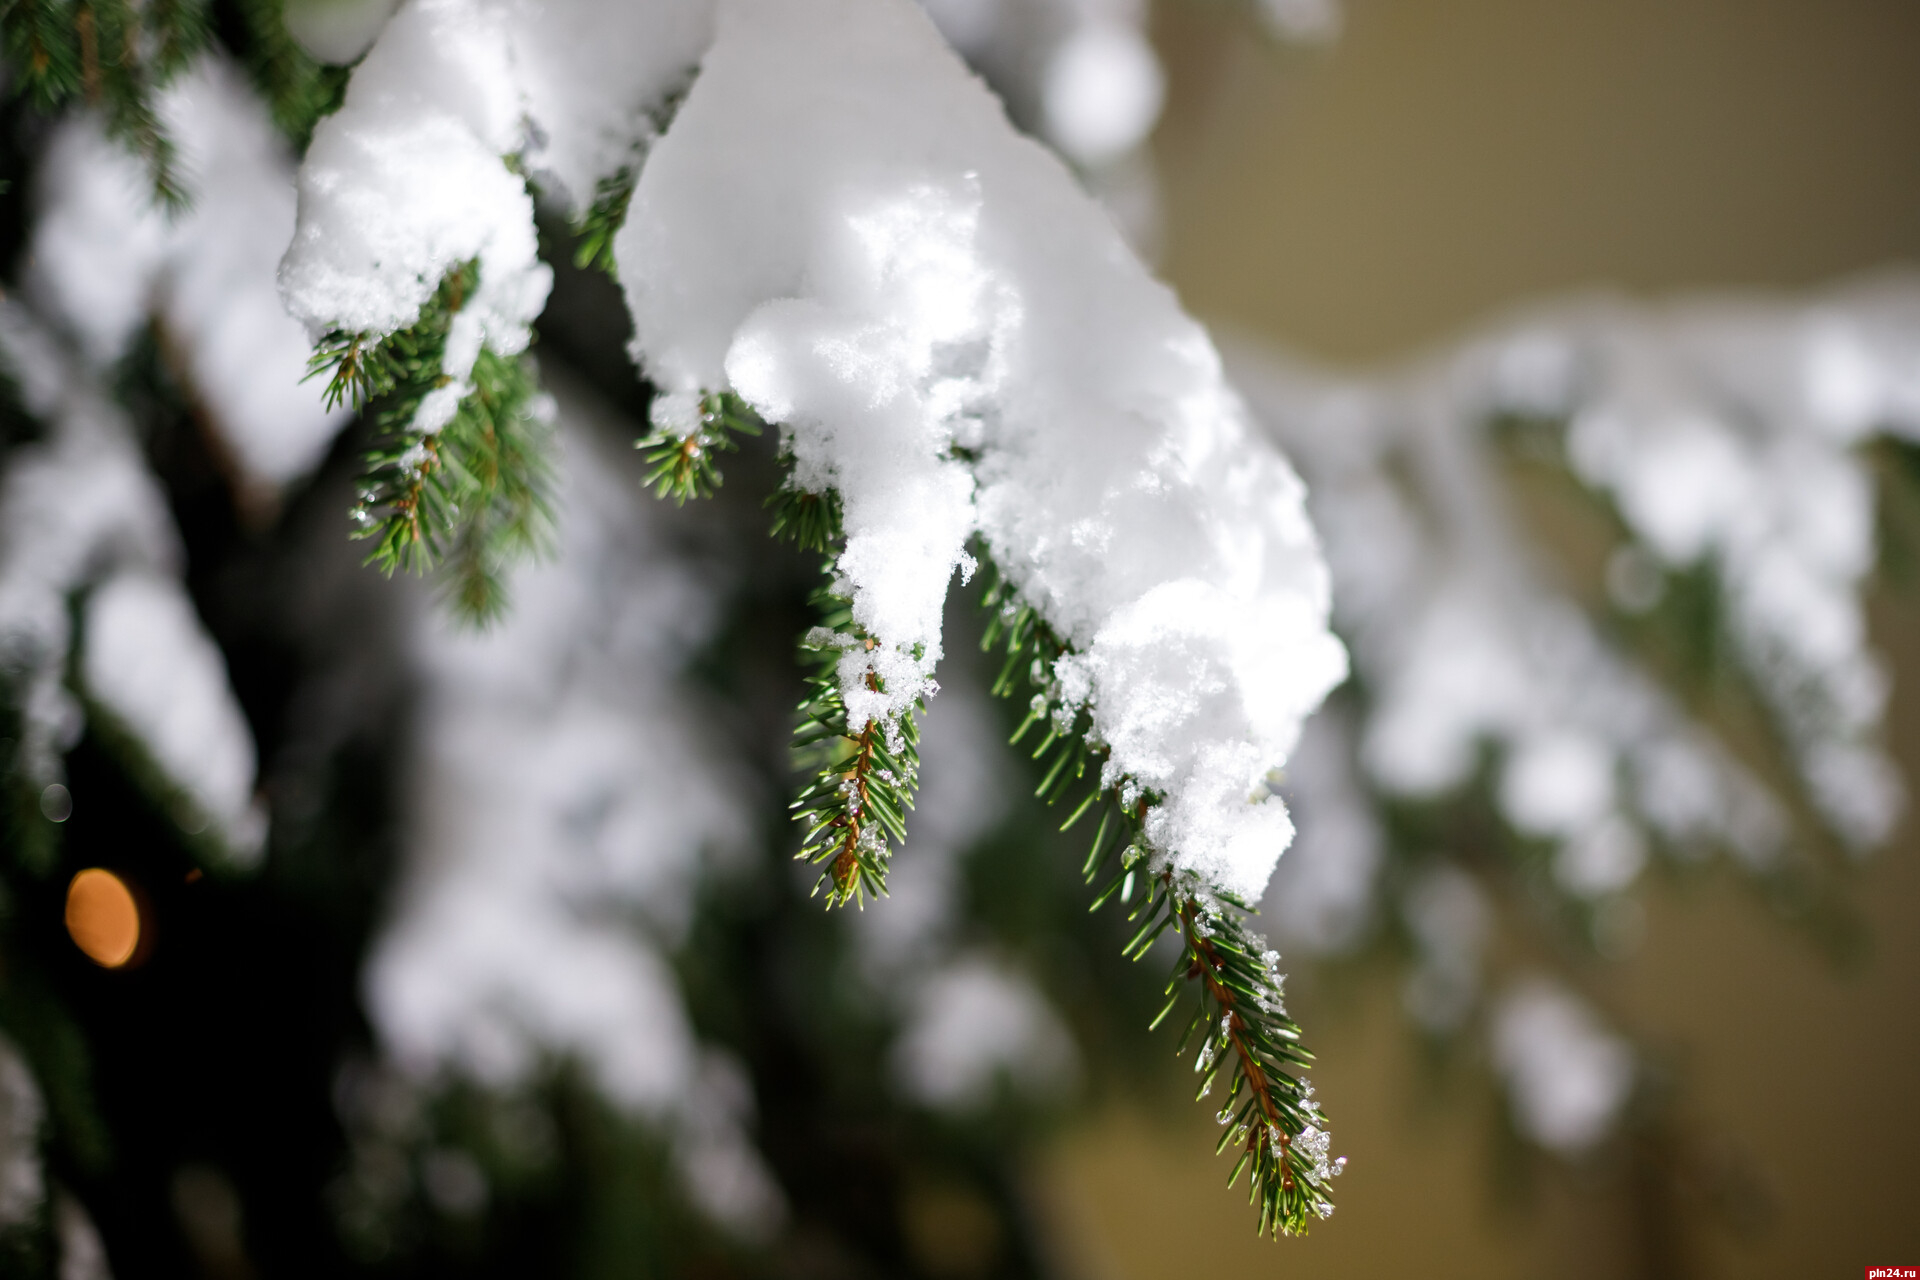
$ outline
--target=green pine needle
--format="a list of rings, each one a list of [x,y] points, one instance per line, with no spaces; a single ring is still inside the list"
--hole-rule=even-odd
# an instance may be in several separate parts
[[[814,493],[796,488],[789,482],[776,489],[764,503],[773,513],[771,532],[774,537],[794,543],[800,550],[826,554],[843,538],[841,500],[837,492]]]
[[[366,561],[390,575],[401,568],[421,574],[446,563],[448,601],[456,615],[477,624],[493,621],[506,608],[505,569],[515,561],[544,551],[551,536],[551,425],[537,409],[537,385],[530,360],[481,350],[468,377],[471,388],[447,424],[430,433],[414,425],[423,398],[449,381],[442,369],[451,322],[479,283],[478,263],[470,262],[450,271],[413,326],[382,338],[336,331],[321,339],[308,376],[327,376],[327,404],[350,403],[371,417],[377,442],[366,458],[354,536],[375,543]]]
[[[874,643],[853,620],[847,600],[822,587],[813,598],[822,623],[802,641],[802,656],[811,666],[793,740],[796,762],[814,774],[790,807],[805,830],[798,858],[822,867],[814,892],[826,891],[827,906],[863,905],[865,896],[884,897],[891,849],[906,840],[905,815],[913,806],[919,771],[917,716],[925,711],[919,702],[891,726],[875,719],[856,727],[849,723],[836,667],[846,648]],[[877,677],[869,675],[870,687],[881,688]]]
[[[1251,1202],[1259,1205],[1261,1234],[1304,1235],[1312,1220],[1332,1212],[1329,1182],[1341,1166],[1326,1159],[1326,1120],[1298,1075],[1312,1059],[1300,1045],[1300,1028],[1286,1015],[1276,955],[1245,925],[1251,909],[1231,896],[1203,885],[1192,874],[1150,870],[1144,818],[1163,798],[1145,790],[1128,806],[1101,780],[1107,750],[1096,743],[1086,711],[1063,702],[1051,672],[1069,647],[1021,600],[984,554],[990,573],[984,604],[992,611],[982,648],[1005,653],[992,692],[1009,697],[1023,674],[1034,695],[1015,742],[1042,724],[1047,730],[1032,756],[1043,763],[1039,797],[1056,804],[1089,784],[1062,828],[1073,826],[1096,807],[1102,811],[1082,874],[1090,884],[1107,875],[1090,909],[1118,900],[1134,928],[1121,953],[1137,962],[1162,935],[1172,934],[1181,946],[1167,986],[1168,1001],[1150,1024],[1157,1029],[1187,992],[1197,990],[1199,1003],[1176,1052],[1183,1051],[1196,1031],[1202,1032],[1199,1096],[1207,1096],[1224,1076],[1228,1096],[1219,1116],[1226,1128],[1216,1153],[1234,1145],[1242,1149],[1229,1184],[1249,1170]]]
[[[717,463],[717,454],[738,450],[737,435],[758,436],[763,431],[759,418],[741,398],[730,392],[708,392],[699,397],[700,419],[691,431],[677,431],[669,427],[660,426],[636,443],[650,469],[642,482],[660,498],[672,497],[678,506],[690,498],[708,498],[719,488],[723,478]]]
[[[593,202],[575,223],[574,230],[577,240],[574,257],[575,266],[582,269],[597,268],[613,279],[619,279],[613,251],[614,239],[624,221],[638,177],[639,165],[635,163],[622,166],[612,174],[598,181]]]

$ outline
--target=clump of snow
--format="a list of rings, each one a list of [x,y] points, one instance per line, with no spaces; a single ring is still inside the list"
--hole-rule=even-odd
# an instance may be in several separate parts
[[[247,862],[260,853],[265,821],[252,799],[255,751],[249,728],[230,691],[222,661],[178,585],[179,542],[163,498],[132,441],[130,426],[76,361],[14,303],[0,303],[0,354],[17,377],[28,411],[47,426],[47,438],[16,449],[0,482],[0,673],[22,713],[21,765],[27,776],[44,787],[61,781],[61,758],[85,727],[83,710],[64,680],[74,640],[68,602],[78,595],[87,609],[81,672],[90,692],[133,736],[170,785],[189,796],[192,805],[178,815],[187,826],[205,830],[234,858]]]
[[[635,323],[634,352],[651,378],[672,393],[729,385],[782,428],[802,487],[835,486],[843,497],[848,546],[837,567],[874,649],[848,655],[842,685],[857,716],[894,717],[931,690],[944,588],[972,534],[1079,654],[1060,677],[1089,701],[1097,733],[1111,748],[1110,775],[1164,796],[1152,823],[1159,860],[1251,898],[1258,896],[1292,826],[1263,780],[1290,752],[1303,718],[1344,674],[1344,654],[1326,630],[1327,582],[1292,470],[1252,434],[1205,335],[1149,275],[1057,160],[1012,132],[1000,108],[911,6],[886,0],[738,0],[720,5],[716,40],[685,103],[647,160],[615,250]],[[879,698],[865,690],[869,672],[886,681]]]
[[[749,838],[737,797],[744,783],[719,766],[701,730],[702,717],[670,677],[711,624],[711,594],[652,534],[632,467],[601,440],[620,431],[563,378],[559,556],[515,575],[515,609],[487,633],[458,630],[436,612],[423,611],[415,627],[415,667],[423,687],[405,823],[408,869],[396,913],[375,944],[366,977],[368,1007],[390,1053],[416,1079],[449,1069],[499,1089],[524,1083],[552,1055],[573,1056],[612,1102],[661,1125],[674,1140],[692,1191],[720,1221],[755,1230],[778,1216],[778,1194],[743,1133],[752,1100],[744,1088],[719,1089],[726,1070],[695,1038],[662,948],[683,938],[702,856],[723,856]]]
[[[315,336],[335,328],[382,337],[412,323],[449,270],[477,259],[480,284],[456,314],[442,367],[450,384],[424,401],[414,426],[429,433],[449,422],[482,346],[506,356],[524,350],[551,285],[552,271],[538,259],[532,197],[514,165],[549,178],[558,195],[580,208],[592,200],[597,183],[634,159],[653,131],[650,115],[686,77],[708,37],[709,5],[702,0],[616,6],[584,0],[539,5],[527,0],[409,0],[395,13],[355,71],[341,109],[318,125],[299,176],[299,221],[279,274],[285,302]]]
[[[1242,895],[1257,896],[1292,827],[1262,779],[1287,756],[1303,718],[1344,672],[1344,656],[1326,631],[1327,585],[1292,472],[1252,436],[1204,335],[1148,275],[1061,164],[1011,130],[999,106],[905,0],[637,5],[610,31],[600,4],[535,7],[512,0],[409,0],[357,68],[342,110],[319,126],[300,179],[300,223],[280,276],[289,304],[312,328],[387,333],[411,321],[448,268],[478,258],[480,291],[457,315],[444,367],[451,384],[422,405],[419,429],[433,430],[450,415],[477,350],[518,351],[550,281],[535,255],[530,199],[502,156],[551,175],[577,205],[617,167],[646,155],[616,251],[635,324],[634,353],[669,398],[728,385],[783,428],[802,488],[839,490],[848,538],[837,572],[872,646],[848,646],[839,673],[852,720],[890,725],[934,690],[945,585],[976,535],[1083,656],[1071,672],[1112,752],[1111,775],[1166,797],[1152,821],[1161,858]],[[699,74],[666,134],[649,147],[650,114],[699,61]],[[1130,131],[1153,116],[1142,54],[1133,51]],[[1112,57],[1090,59],[1111,133]],[[1129,31],[1117,6],[1101,39]]]
[[[140,569],[117,574],[93,589],[86,601],[80,671],[88,693],[123,731],[132,734],[152,760],[183,792],[175,816],[190,834],[213,825],[242,850],[256,855],[264,843],[267,815],[253,794],[257,762],[250,732],[229,691],[222,653],[202,629],[189,597],[176,579]]]
[[[243,483],[273,491],[315,466],[348,414],[324,409],[318,384],[305,383],[309,343],[300,325],[287,315],[273,284],[273,270],[294,226],[293,162],[261,104],[234,66],[209,56],[170,84],[160,100],[161,119],[179,148],[180,170],[193,199],[189,210],[170,217],[154,205],[149,178],[137,157],[106,136],[97,118],[82,112],[58,126],[35,177],[36,219],[28,250],[27,284],[34,299],[76,337],[92,363],[103,366],[121,357],[149,316],[158,321],[165,350],[233,457]]]
[[[1572,1156],[1589,1148],[1607,1133],[1627,1099],[1635,1076],[1632,1051],[1624,1041],[1606,1030],[1584,1002],[1551,982],[1538,978],[1525,981],[1503,994],[1493,1015],[1491,1038],[1495,1069],[1506,1078],[1515,1126],[1535,1143]]]
[[[286,304],[315,337],[334,328],[381,337],[410,324],[450,270],[473,259],[479,263],[479,285],[456,316],[443,361],[449,391],[421,406],[420,430],[436,430],[450,420],[482,345],[508,355],[524,349],[551,284],[551,270],[538,260],[531,195],[503,160],[523,148],[523,126],[510,52],[512,31],[497,10],[461,0],[411,0],[396,13],[354,73],[341,108],[318,124],[298,178],[298,217],[291,245],[279,271]]]

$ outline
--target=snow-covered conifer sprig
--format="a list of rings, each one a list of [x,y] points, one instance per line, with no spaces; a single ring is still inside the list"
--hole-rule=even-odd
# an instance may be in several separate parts
[[[502,570],[513,561],[542,549],[550,526],[550,423],[528,359],[480,348],[467,379],[468,388],[442,426],[423,426],[422,403],[452,386],[444,361],[455,318],[479,285],[479,265],[471,260],[449,272],[414,324],[382,338],[333,330],[319,341],[310,376],[326,375],[328,404],[348,402],[370,414],[376,434],[353,515],[355,537],[375,543],[366,561],[390,575],[401,568],[423,574],[446,560],[451,570],[449,598],[457,613],[471,621],[490,621],[505,605]]]
[[[791,458],[782,456],[782,464],[789,468],[789,479],[768,496],[764,505],[773,513],[771,533],[776,539],[792,542],[799,550],[826,554],[842,535],[842,502],[837,492],[830,489],[823,493],[812,492],[796,486],[791,479]]]
[[[875,643],[853,619],[850,601],[828,585],[815,592],[813,603],[823,621],[801,638],[802,655],[811,665],[793,742],[796,763],[814,774],[790,807],[806,829],[798,858],[822,867],[815,893],[826,890],[828,907],[863,903],[866,895],[884,896],[892,844],[905,842],[905,813],[912,808],[919,775],[918,716],[925,711],[921,701],[895,718],[870,717],[857,729],[851,724],[843,690],[843,664],[861,665]],[[870,669],[860,677],[876,694],[884,690],[884,676]]]
[[[814,892],[825,891],[827,906],[863,905],[866,896],[884,897],[892,844],[905,841],[905,815],[912,807],[919,774],[917,715],[924,713],[924,701],[895,716],[870,716],[857,726],[851,720],[843,687],[849,673],[875,695],[885,691],[885,678],[869,658],[877,643],[854,619],[851,600],[829,580],[810,599],[820,621],[799,640],[802,662],[809,667],[792,743],[795,765],[811,777],[790,806],[805,831],[796,858],[822,867]],[[659,498],[672,497],[676,504],[713,495],[723,481],[714,455],[737,449],[737,435],[762,435],[761,418],[734,392],[657,395],[651,408],[654,431],[636,443],[650,468],[643,482]],[[805,492],[792,482],[792,455],[782,452],[789,478],[766,499],[773,513],[772,536],[825,555],[830,576],[844,543],[838,494]]]
[[[194,0],[161,0],[143,5],[130,0],[90,0],[76,5],[57,0],[10,0],[0,6],[0,28],[4,28],[8,61],[21,89],[43,110],[52,112],[77,96],[102,113],[109,135],[133,148],[145,161],[158,199],[169,208],[183,208],[189,197],[176,169],[175,148],[161,124],[157,106],[159,91],[205,45],[207,33],[205,5]]]
[[[870,716],[858,725],[852,723],[844,690],[849,675],[875,695],[885,692],[885,677],[869,658],[878,643],[854,620],[851,599],[831,581],[811,596],[819,621],[800,640],[802,662],[809,667],[792,745],[796,766],[811,776],[790,807],[805,830],[797,858],[822,867],[814,892],[826,891],[827,906],[862,905],[867,895],[884,896],[892,845],[906,840],[905,815],[912,807],[919,774],[917,716],[924,713],[924,700],[894,716]],[[764,424],[737,394],[707,392],[696,395],[657,395],[652,408],[654,431],[638,442],[650,469],[644,482],[659,497],[683,501],[711,496],[723,480],[713,457],[737,448],[736,435],[760,435]],[[782,452],[787,478],[765,502],[773,513],[772,536],[825,556],[830,576],[844,544],[839,494],[804,491],[792,481],[792,455]]]
[[[655,397],[651,413],[653,430],[636,443],[650,469],[642,483],[660,497],[672,497],[678,506],[690,498],[708,498],[723,482],[716,455],[738,449],[737,435],[760,436],[763,427],[756,414],[736,395],[730,392],[683,396],[664,394]]]
[[[1195,1070],[1203,1077],[1196,1097],[1204,1099],[1227,1072],[1227,1097],[1217,1116],[1226,1128],[1215,1154],[1234,1144],[1242,1148],[1228,1184],[1248,1172],[1250,1203],[1260,1206],[1259,1233],[1303,1235],[1313,1219],[1329,1217],[1333,1208],[1329,1181],[1344,1169],[1345,1159],[1329,1160],[1326,1117],[1311,1100],[1312,1088],[1298,1076],[1313,1060],[1301,1043],[1301,1028],[1287,1015],[1278,955],[1244,924],[1251,910],[1239,897],[1151,854],[1146,817],[1162,798],[1127,779],[1109,780],[1100,768],[1108,755],[1083,708],[1063,698],[1053,675],[1054,663],[1072,651],[995,571],[983,603],[993,612],[982,646],[1006,655],[992,689],[996,696],[1012,695],[1021,672],[1035,691],[1014,743],[1044,723],[1046,732],[1032,755],[1045,768],[1037,795],[1051,805],[1065,799],[1091,771],[1094,783],[1061,825],[1069,830],[1097,808],[1102,811],[1082,874],[1091,885],[1105,875],[1090,911],[1117,899],[1135,928],[1121,954],[1137,962],[1161,935],[1171,932],[1181,945],[1166,987],[1167,1002],[1150,1026],[1156,1029],[1192,988],[1196,1006],[1175,1053],[1184,1052],[1197,1033],[1203,1042]]]

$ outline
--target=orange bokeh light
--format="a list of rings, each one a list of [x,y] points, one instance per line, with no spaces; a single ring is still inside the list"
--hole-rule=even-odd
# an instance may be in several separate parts
[[[142,928],[141,909],[130,886],[111,871],[90,867],[77,873],[70,882],[65,909],[65,924],[76,945],[94,962],[108,969],[122,968],[133,960],[140,947]]]

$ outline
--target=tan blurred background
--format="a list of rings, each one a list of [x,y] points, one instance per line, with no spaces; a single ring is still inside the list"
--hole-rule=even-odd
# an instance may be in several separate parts
[[[1364,367],[1408,355],[1516,302],[1598,285],[1654,295],[1706,287],[1800,288],[1887,263],[1920,263],[1920,4],[1909,0],[1348,0],[1345,35],[1326,52],[1272,50],[1226,2],[1160,0],[1156,34],[1170,74],[1168,110],[1155,141],[1167,208],[1162,269],[1197,315],[1260,332],[1324,360]],[[1712,1278],[1860,1276],[1863,1265],[1920,1265],[1920,833],[1914,819],[1857,879],[1874,951],[1859,972],[1842,973],[1727,879],[1651,891],[1649,940],[1612,978],[1615,997],[1683,1066],[1688,1113],[1758,1168],[1776,1209],[1769,1226],[1746,1236],[1695,1213],[1679,1232],[1686,1274]],[[1229,1161],[1208,1159],[1214,1128],[1201,1106],[1115,1103],[1065,1137],[1038,1172],[1065,1252],[1089,1280],[1215,1276],[1623,1277],[1644,1274],[1613,1185],[1569,1171],[1520,1185],[1499,1176],[1486,1092],[1459,1086],[1437,1100],[1421,1088],[1415,1044],[1398,1013],[1394,975],[1384,970],[1308,991],[1295,1003],[1321,1058],[1316,1080],[1349,1157],[1340,1212],[1305,1241],[1257,1242],[1243,1197],[1221,1190]],[[1874,640],[1896,662],[1893,746],[1920,791],[1920,599],[1909,592],[1874,599]]]

